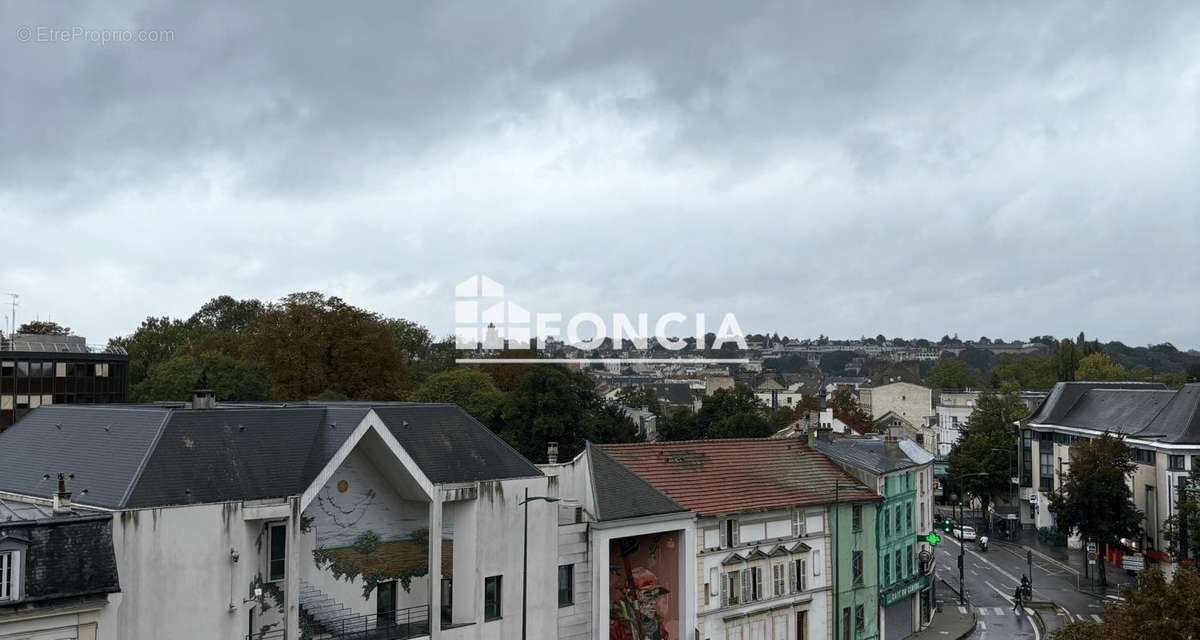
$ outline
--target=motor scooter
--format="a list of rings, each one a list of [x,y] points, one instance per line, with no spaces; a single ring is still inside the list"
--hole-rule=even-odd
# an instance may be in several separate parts
[[[987,536],[980,536],[977,542],[977,547],[980,552],[986,552],[988,549],[988,540]]]

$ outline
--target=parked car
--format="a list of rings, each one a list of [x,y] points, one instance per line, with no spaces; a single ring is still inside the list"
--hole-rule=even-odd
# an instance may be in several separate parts
[[[967,525],[958,525],[955,530],[955,536],[961,541],[972,541],[976,540],[977,535],[974,527]]]

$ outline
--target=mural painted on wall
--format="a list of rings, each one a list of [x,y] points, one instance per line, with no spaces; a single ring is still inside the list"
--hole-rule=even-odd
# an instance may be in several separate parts
[[[673,640],[679,638],[679,595],[682,591],[679,587],[679,537],[677,531],[616,539],[610,543],[609,560],[610,640]]]
[[[406,592],[410,590],[411,580],[428,574],[428,504],[400,499],[367,458],[355,451],[323,487],[305,513],[305,528],[313,530],[315,538],[314,561],[318,568],[330,571],[336,579],[355,580],[362,578],[363,597],[368,598],[379,582],[396,580]]]

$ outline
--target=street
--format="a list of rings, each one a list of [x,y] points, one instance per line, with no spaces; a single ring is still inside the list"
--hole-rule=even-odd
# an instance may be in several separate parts
[[[1022,576],[1029,573],[1026,551],[1020,546],[992,540],[987,553],[979,553],[975,544],[968,541],[964,561],[967,605],[974,609],[978,617],[977,630],[969,637],[984,640],[988,638],[1040,638],[1029,610],[1019,613],[1013,611],[1012,596]],[[1044,561],[1035,555],[1033,559],[1033,599],[1054,602],[1067,611],[1074,620],[1097,622],[1102,620],[1103,604],[1101,599],[1076,591],[1076,575],[1055,562]],[[960,550],[959,541],[948,535],[943,535],[941,544],[936,547],[938,581],[950,584],[954,590],[938,584],[938,598],[945,608],[961,606],[955,591],[959,588],[957,557]]]

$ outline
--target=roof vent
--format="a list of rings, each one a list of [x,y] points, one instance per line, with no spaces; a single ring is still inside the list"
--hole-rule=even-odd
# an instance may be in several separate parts
[[[192,409],[196,410],[209,409],[214,409],[216,406],[216,398],[215,391],[208,389],[197,389],[192,392]]]

